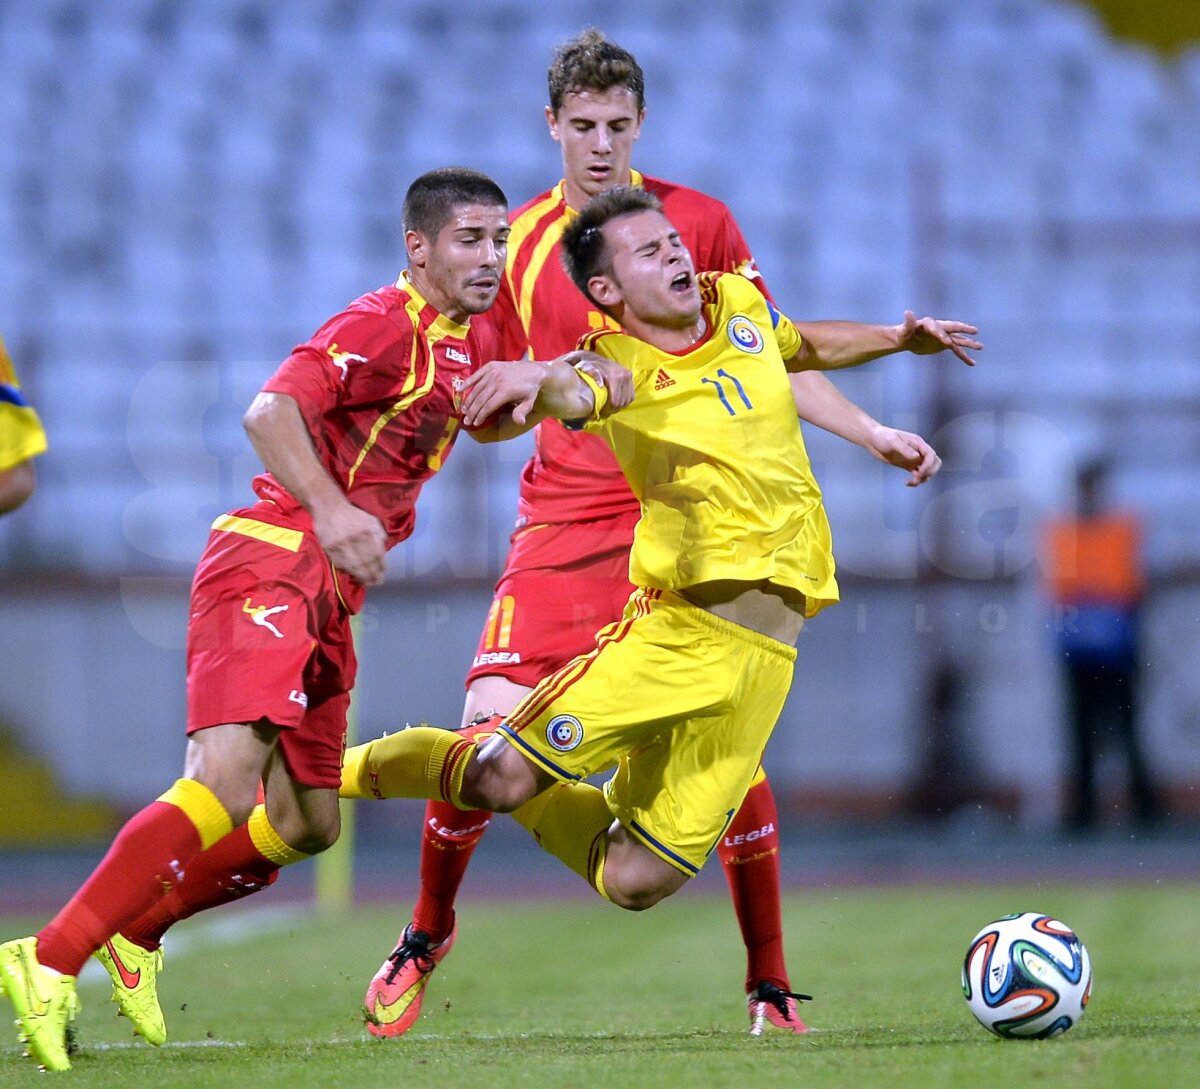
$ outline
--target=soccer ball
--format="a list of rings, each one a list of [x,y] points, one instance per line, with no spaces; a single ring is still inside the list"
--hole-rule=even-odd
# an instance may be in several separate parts
[[[963,993],[973,1014],[986,1029],[1001,1037],[1046,1038],[1062,1034],[1081,1019],[1091,994],[1092,974],[1089,954],[1077,935],[1067,925],[1045,914],[1028,912],[1006,916],[985,926],[969,944],[962,970]]]

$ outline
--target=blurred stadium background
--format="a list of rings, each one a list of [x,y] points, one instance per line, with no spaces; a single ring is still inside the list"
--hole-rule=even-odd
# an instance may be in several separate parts
[[[35,500],[0,524],[0,844],[51,846],[98,836],[178,775],[184,739],[183,645],[189,577],[213,516],[246,500],[257,462],[240,429],[240,413],[277,361],[347,300],[394,278],[404,258],[399,206],[408,181],[430,167],[460,162],[492,173],[517,205],[559,178],[559,157],[542,120],[547,62],[556,43],[593,24],[636,53],[647,73],[648,118],[634,166],[714,193],[732,207],[780,304],[795,316],[897,321],[905,308],[977,322],[988,345],[979,368],[906,357],[837,380],[879,417],[930,436],[946,458],[935,486],[910,493],[898,474],[819,434],[809,440],[833,520],[845,599],[801,637],[801,672],[767,758],[777,794],[790,813],[834,830],[942,821],[946,827],[1052,833],[1064,808],[1065,725],[1047,614],[1037,594],[1036,527],[1071,504],[1074,468],[1099,452],[1114,456],[1118,496],[1145,516],[1150,570],[1142,733],[1175,828],[1196,827],[1200,780],[1200,23],[1195,5],[1107,0],[747,0],[737,3],[478,0],[114,1],[0,0],[0,330],[51,438]],[[523,442],[484,452],[465,441],[423,498],[419,525],[363,616],[358,730],[368,736],[410,720],[458,722],[463,681],[511,527]],[[1119,840],[1123,781],[1116,764],[1102,781]],[[61,788],[79,801],[59,823],[44,805]],[[365,820],[364,842],[382,841],[383,821]]]

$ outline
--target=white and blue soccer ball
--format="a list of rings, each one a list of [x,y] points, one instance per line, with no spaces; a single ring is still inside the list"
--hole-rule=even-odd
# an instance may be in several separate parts
[[[1006,916],[986,925],[969,944],[962,970],[963,992],[973,1014],[986,1029],[999,1036],[1009,1038],[1045,1038],[1063,1034],[1081,1019],[1091,995],[1092,977],[1090,955],[1077,935],[1063,922],[1041,913],[1027,912]]]

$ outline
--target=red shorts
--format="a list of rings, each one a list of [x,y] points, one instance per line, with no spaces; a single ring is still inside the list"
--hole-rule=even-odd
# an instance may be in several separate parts
[[[596,631],[620,618],[633,588],[628,579],[629,552],[638,515],[634,512],[593,522],[529,526],[513,533],[504,573],[499,580],[466,683],[483,676],[499,676],[529,688],[569,660],[594,649]]]
[[[272,504],[262,503],[218,518],[198,566],[192,585],[187,652],[188,734],[218,724],[267,721],[280,728],[279,745],[292,778],[304,786],[338,788],[345,740],[346,716],[357,667],[348,614],[338,597],[331,565],[307,523],[283,516]]]

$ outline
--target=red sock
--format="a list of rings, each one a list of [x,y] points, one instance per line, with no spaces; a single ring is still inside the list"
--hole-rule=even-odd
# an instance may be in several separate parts
[[[248,824],[244,824],[195,857],[187,868],[185,879],[150,909],[121,931],[126,938],[149,950],[157,948],[167,930],[175,923],[202,911],[228,903],[260,891],[275,882],[281,867],[278,863],[265,857],[254,844]]]
[[[184,811],[173,804],[155,801],[133,816],[121,829],[104,859],[71,900],[38,935],[38,962],[64,974],[77,975],[90,955],[108,939],[153,906],[180,881],[193,858],[201,851],[201,838],[195,824]]]
[[[718,854],[726,876],[747,953],[746,993],[759,983],[770,982],[785,990],[790,990],[784,958],[780,897],[778,811],[768,780],[764,779],[751,787],[718,847]]]
[[[486,831],[492,816],[490,811],[463,811],[446,802],[430,801],[426,806],[420,865],[421,888],[412,918],[416,929],[425,931],[435,943],[448,936],[453,926],[455,899],[474,850]]]

